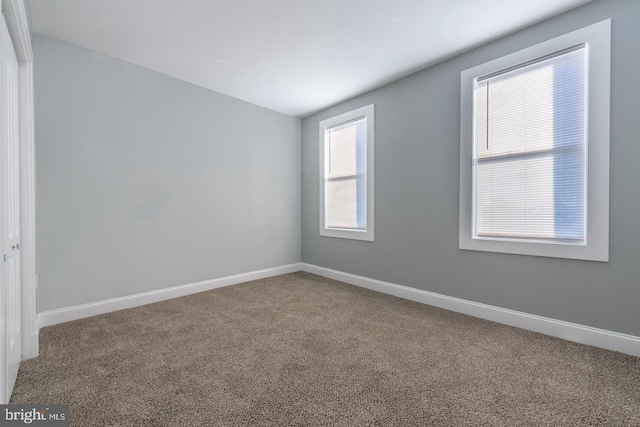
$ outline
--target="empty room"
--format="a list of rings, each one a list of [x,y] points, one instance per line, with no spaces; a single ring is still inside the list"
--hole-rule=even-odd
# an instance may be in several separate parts
[[[640,166],[640,0],[268,0],[110,0],[2,0],[0,43],[0,297],[0,426],[640,426]]]

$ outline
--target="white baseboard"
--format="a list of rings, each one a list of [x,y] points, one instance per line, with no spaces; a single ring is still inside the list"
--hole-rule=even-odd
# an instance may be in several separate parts
[[[302,270],[300,263],[287,265],[198,282],[126,296],[90,303],[52,310],[39,313],[39,326],[44,327],[75,320],[139,306],[197,293],[236,284],[280,275]]]
[[[34,358],[38,356],[39,350],[39,327],[38,330],[30,334],[23,334],[22,339],[22,351],[21,360],[25,360]],[[38,323],[37,313],[34,322]]]
[[[179,297],[249,281],[295,272],[300,270],[379,292],[492,321],[576,342],[640,357],[640,337],[610,331],[526,313],[448,296],[356,275],[305,263],[297,263],[283,266],[188,284],[96,302],[43,312],[39,314],[39,326],[44,327],[75,320]]]
[[[602,348],[640,357],[640,337],[610,331],[540,316],[443,295],[339,271],[305,263],[301,263],[301,267],[303,271],[315,274],[350,284],[402,298],[473,316],[575,342]]]

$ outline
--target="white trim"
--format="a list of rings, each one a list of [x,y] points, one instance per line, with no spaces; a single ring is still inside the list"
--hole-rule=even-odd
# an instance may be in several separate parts
[[[250,272],[214,279],[197,282],[131,295],[90,303],[43,312],[39,314],[39,321],[40,327],[44,327],[80,319],[166,300],[202,292],[236,284],[285,274],[300,271],[301,267],[300,262],[287,265]]]
[[[302,271],[308,272],[357,286],[429,305],[508,325],[575,342],[602,348],[640,357],[640,337],[620,333],[526,313],[471,301],[439,294],[330,269],[302,262]]]
[[[375,223],[374,214],[375,210],[374,191],[374,166],[375,158],[374,154],[375,140],[375,104],[369,104],[369,105],[320,121],[319,126],[319,177],[320,190],[319,209],[319,232],[320,236],[350,239],[368,241],[374,241],[374,235]],[[326,228],[325,201],[325,164],[327,152],[325,141],[325,132],[327,128],[334,127],[347,122],[358,119],[364,117],[367,119],[367,230],[354,230]]]
[[[36,298],[37,286],[36,243],[35,195],[35,162],[33,84],[33,64],[21,62],[19,66],[19,92],[21,101],[20,108],[20,137],[21,141],[20,158],[21,190],[21,270],[22,292],[22,360],[38,356],[38,331]]]
[[[40,313],[39,318],[40,326],[44,327],[97,315],[135,307],[245,282],[300,271],[304,271],[375,291],[464,314],[579,343],[620,352],[640,357],[640,337],[620,333],[489,305],[435,293],[343,272],[306,263],[295,263],[288,265],[178,286],[127,296]]]
[[[600,22],[461,72],[460,174],[459,249],[473,250],[609,262],[609,147],[611,19]],[[587,196],[587,243],[582,245],[554,243],[514,241],[495,239],[473,239],[472,234],[472,170],[473,148],[473,82],[475,78],[557,52],[586,42],[589,46],[588,71],[588,93]]]
[[[14,45],[18,62],[33,63],[33,56],[30,36],[29,17],[28,19],[26,8],[23,0],[3,0],[3,11],[11,38]]]

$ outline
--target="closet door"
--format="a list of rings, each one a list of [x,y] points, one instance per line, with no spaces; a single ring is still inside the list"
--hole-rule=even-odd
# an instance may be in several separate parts
[[[0,294],[2,298],[0,304],[2,325],[0,325],[1,358],[0,369],[1,376],[0,403],[6,403],[9,399],[17,376],[21,355],[21,315],[20,216],[19,128],[18,81],[18,65],[14,49],[3,16],[0,32],[0,179],[0,213],[1,255]]]

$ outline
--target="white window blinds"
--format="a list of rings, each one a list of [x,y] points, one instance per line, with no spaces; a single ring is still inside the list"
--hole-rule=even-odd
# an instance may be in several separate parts
[[[473,211],[473,237],[557,240],[579,242],[585,242],[586,146],[586,71],[587,47],[582,45],[515,67],[476,79],[474,93]]]
[[[325,129],[325,212],[327,228],[340,229],[367,230],[367,121],[366,116],[346,123]]]

